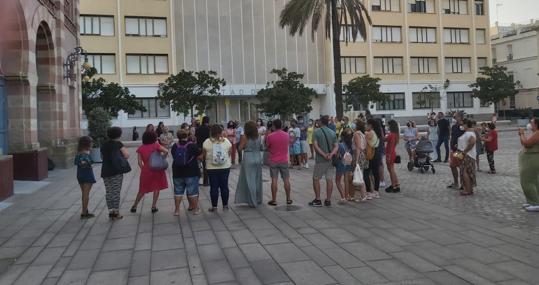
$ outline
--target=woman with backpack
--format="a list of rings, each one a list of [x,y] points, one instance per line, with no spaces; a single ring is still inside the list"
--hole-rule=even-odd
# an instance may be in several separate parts
[[[355,164],[353,163],[354,155],[354,150],[353,139],[354,133],[352,129],[347,127],[342,130],[340,138],[341,142],[339,143],[338,158],[339,158],[336,167],[336,176],[335,180],[336,182],[337,188],[341,196],[341,199],[339,203],[344,204],[347,200],[349,201],[353,200],[354,195],[352,181],[353,177],[353,173]],[[344,176],[344,188],[343,190],[342,179]]]
[[[153,193],[151,212],[154,213],[158,211],[156,204],[158,200],[160,191],[168,188],[168,184],[166,176],[166,169],[154,170],[150,167],[150,158],[154,153],[165,156],[168,152],[168,150],[157,142],[157,136],[156,132],[145,132],[142,137],[143,145],[137,149],[138,157],[138,164],[141,170],[139,185],[139,191],[132,207],[131,208],[131,213],[136,213],[137,206],[146,193]]]
[[[229,140],[223,137],[223,131],[221,126],[217,125],[212,125],[210,129],[210,138],[206,139],[203,144],[203,155],[205,162],[210,184],[210,195],[212,206],[209,210],[209,212],[214,212],[217,210],[219,195],[220,193],[223,209],[228,209],[229,192],[228,181],[231,165],[231,153],[232,145]]]
[[[192,211],[195,215],[200,213],[198,206],[199,189],[200,169],[198,163],[198,159],[201,154],[201,150],[198,148],[197,144],[189,140],[189,131],[185,129],[180,129],[177,133],[178,142],[173,145],[171,151],[173,162],[172,170],[173,174],[174,192],[175,208],[174,215],[179,217],[180,204],[185,193],[189,204],[188,211]]]
[[[248,121],[245,125],[244,130],[244,134],[241,138],[239,144],[239,150],[244,152],[243,159],[241,163],[241,167],[235,196],[235,203],[245,203],[253,208],[262,203],[262,191],[263,187],[262,182],[262,160],[260,153],[262,146],[261,140],[258,134],[257,126],[254,121]]]

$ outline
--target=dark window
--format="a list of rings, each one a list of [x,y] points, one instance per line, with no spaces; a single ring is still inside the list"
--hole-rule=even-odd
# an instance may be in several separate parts
[[[377,110],[405,110],[405,94],[403,93],[387,93],[385,94],[389,96],[389,98],[386,102],[377,103]]]
[[[483,0],[475,0],[475,9],[476,15],[485,15],[484,6]]]
[[[447,106],[449,109],[468,108],[472,108],[473,106],[473,101],[472,92],[447,92]]]
[[[412,92],[413,105],[413,109],[427,109],[440,108],[440,93],[438,92],[414,92],[413,94]]]
[[[133,114],[128,114],[128,118],[132,119],[153,118],[170,118],[170,104],[163,107],[160,106],[160,101],[156,98],[137,98],[138,101],[146,108],[146,112],[137,111]]]

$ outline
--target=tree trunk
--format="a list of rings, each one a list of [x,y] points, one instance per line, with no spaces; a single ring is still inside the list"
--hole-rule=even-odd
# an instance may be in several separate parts
[[[332,36],[334,71],[334,87],[336,110],[336,118],[343,118],[342,76],[341,71],[341,60],[340,37],[340,28],[338,18],[337,0],[331,0],[332,24]]]

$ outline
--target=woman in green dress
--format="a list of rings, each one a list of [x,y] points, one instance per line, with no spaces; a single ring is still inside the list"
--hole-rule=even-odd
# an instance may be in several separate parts
[[[247,204],[253,208],[262,203],[262,159],[260,155],[261,147],[261,140],[259,136],[257,126],[254,121],[247,121],[244,127],[244,134],[241,138],[239,147],[243,152],[243,159],[241,163],[241,168],[235,195],[235,203],[242,204]]]
[[[527,137],[523,128],[519,129],[519,134],[521,145],[522,143],[523,149],[519,155],[520,180],[522,189],[526,198],[526,202],[523,206],[528,212],[539,212],[539,123],[538,118],[535,118],[530,121],[532,134]]]

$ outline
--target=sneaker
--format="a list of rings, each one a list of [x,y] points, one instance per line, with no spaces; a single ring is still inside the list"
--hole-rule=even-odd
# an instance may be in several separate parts
[[[331,201],[329,200],[325,200],[324,202],[324,206],[329,207],[331,206]]]
[[[321,200],[314,199],[311,203],[310,201],[308,205],[314,207],[322,207],[322,203]]]
[[[369,192],[367,192],[365,199],[368,200],[372,200],[373,198],[372,194]]]
[[[81,214],[81,217],[79,218],[83,219],[87,219],[94,218],[95,216],[94,214],[88,213],[84,213],[86,214]]]
[[[394,189],[392,186],[388,186],[390,187],[385,188],[385,192],[388,193],[392,193]]]
[[[385,181],[380,181],[379,186],[381,188],[385,188],[386,186],[386,185]]]
[[[392,189],[393,191],[393,193],[398,193],[402,190],[400,190],[400,186],[397,187]]]
[[[373,196],[373,198],[377,199],[380,198],[379,192],[377,191],[372,192],[374,193]]]
[[[527,207],[524,209],[529,212],[539,212],[539,205],[531,205]]]
[[[307,163],[305,163],[304,166],[305,169],[309,169],[309,164]]]

